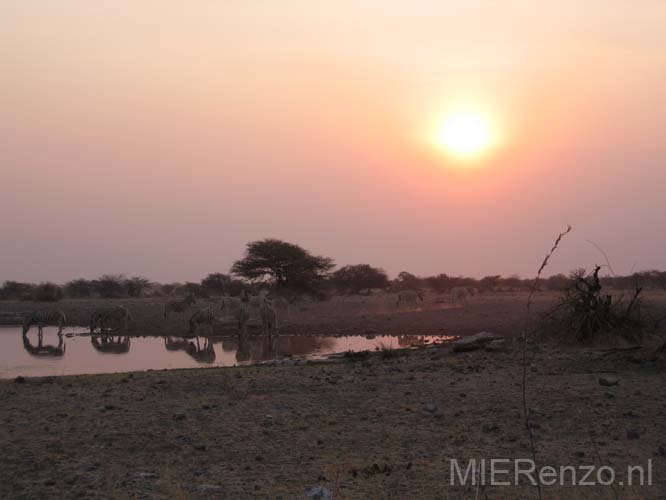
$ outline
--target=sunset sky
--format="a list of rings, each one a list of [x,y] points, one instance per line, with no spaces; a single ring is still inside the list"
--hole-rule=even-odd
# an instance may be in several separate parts
[[[666,1],[660,0],[363,1],[267,0],[114,2],[9,0],[0,4],[0,233],[2,237],[0,280],[60,281],[109,273],[140,274],[157,281],[198,280],[210,272],[227,271],[249,241],[272,236],[297,243],[314,252],[333,257],[338,264],[368,263],[385,268],[392,275],[405,269],[417,274],[533,274],[558,232],[570,224],[574,227],[546,274],[604,263],[589,239],[604,248],[618,273],[666,266]]]

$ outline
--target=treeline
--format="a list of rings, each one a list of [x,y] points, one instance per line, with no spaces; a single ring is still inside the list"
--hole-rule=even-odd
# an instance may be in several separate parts
[[[287,294],[306,294],[320,298],[336,294],[369,294],[374,291],[427,290],[437,293],[445,293],[456,287],[474,287],[481,291],[493,292],[529,290],[534,281],[516,276],[503,277],[499,275],[487,276],[480,279],[442,274],[424,277],[403,271],[392,281],[383,269],[364,264],[342,266],[336,270],[333,259],[312,254],[298,245],[274,239],[265,239],[248,243],[245,256],[233,264],[229,273],[211,273],[199,282],[160,284],[140,276],[104,275],[94,280],[76,279],[62,285],[46,282],[38,284],[6,281],[0,289],[0,300],[58,301],[63,298],[126,298],[180,296],[190,295],[202,298],[225,295],[236,296],[244,289],[272,288]],[[603,287],[627,289],[637,286],[655,289],[666,289],[666,271],[645,271],[626,276],[609,276],[602,278]],[[559,274],[542,279],[539,284],[539,289],[560,291],[566,289],[585,270],[579,269],[569,275]]]

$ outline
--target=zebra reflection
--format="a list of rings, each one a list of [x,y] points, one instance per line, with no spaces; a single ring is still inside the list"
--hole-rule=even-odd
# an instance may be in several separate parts
[[[51,345],[44,345],[43,340],[43,332],[38,332],[38,342],[36,346],[33,346],[26,333],[22,334],[23,346],[24,348],[30,355],[38,357],[60,357],[64,356],[66,348],[66,344],[64,341],[62,333],[57,334],[59,341],[57,346]]]
[[[111,335],[95,335],[91,337],[91,345],[99,352],[113,354],[123,354],[129,352],[130,348],[130,337],[126,336],[124,337],[118,336],[115,338]]]

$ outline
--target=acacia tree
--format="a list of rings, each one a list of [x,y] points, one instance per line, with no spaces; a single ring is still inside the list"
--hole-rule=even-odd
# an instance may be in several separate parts
[[[341,292],[346,293],[359,293],[365,290],[369,293],[371,289],[383,289],[388,287],[389,281],[387,274],[382,268],[375,268],[367,264],[359,264],[357,265],[348,265],[341,268],[334,272],[331,277],[332,284]]]
[[[280,289],[291,289],[297,291],[311,293],[318,293],[329,272],[334,266],[333,260],[327,257],[313,255],[298,245],[275,239],[265,239],[248,243],[245,257],[235,262],[231,269],[232,273],[251,281],[265,281]]]

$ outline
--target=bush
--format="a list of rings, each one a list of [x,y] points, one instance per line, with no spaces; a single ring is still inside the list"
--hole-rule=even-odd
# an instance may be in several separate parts
[[[62,299],[63,293],[61,287],[55,284],[49,282],[45,282],[35,287],[33,293],[33,300],[44,302],[56,302]]]
[[[36,285],[29,283],[25,283],[13,281],[6,281],[0,291],[0,297],[4,300],[31,300]]]
[[[72,298],[87,298],[92,296],[94,289],[94,285],[92,281],[83,279],[76,279],[67,283],[64,288],[65,295]]]
[[[636,286],[630,300],[625,300],[623,296],[615,296],[605,293],[599,275],[600,268],[598,265],[591,274],[587,274],[585,270],[579,270],[570,274],[569,283],[560,302],[550,313],[550,317],[563,335],[574,338],[579,341],[591,340],[600,335],[607,335],[620,336],[634,340],[640,336],[645,325],[641,313],[641,298],[642,288]]]

